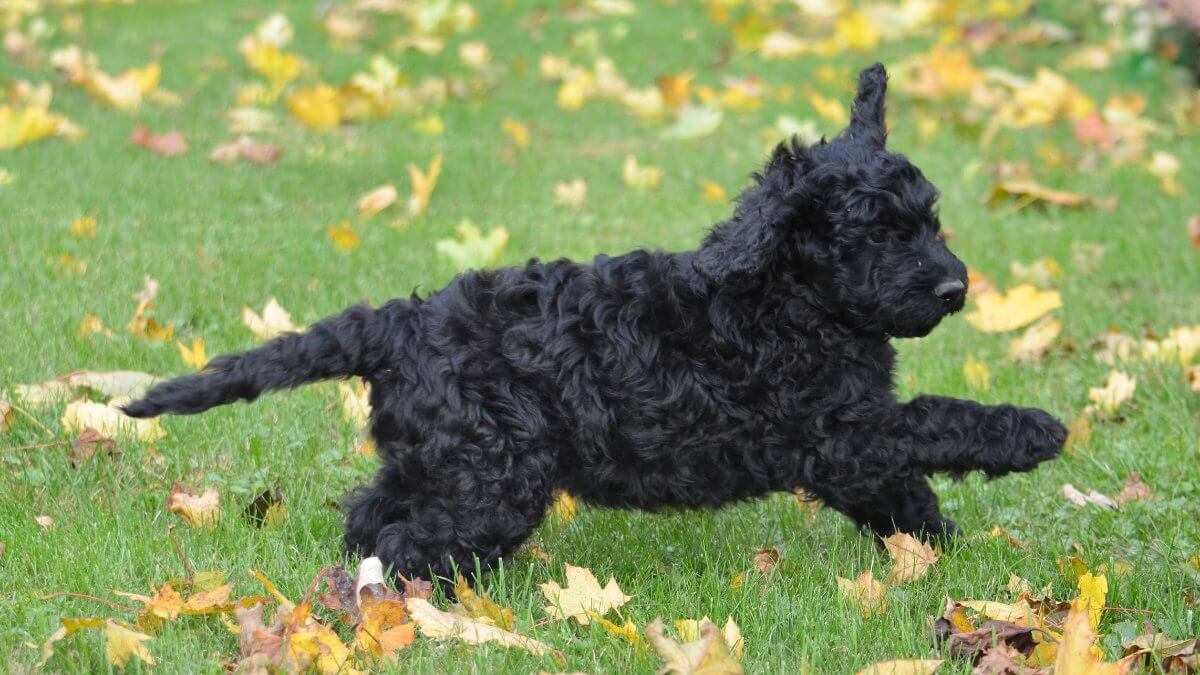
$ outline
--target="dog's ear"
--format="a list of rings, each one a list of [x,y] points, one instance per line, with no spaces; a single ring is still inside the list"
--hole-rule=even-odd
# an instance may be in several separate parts
[[[764,169],[754,176],[755,184],[747,188],[738,198],[738,205],[732,218],[717,225],[711,230],[693,259],[693,266],[708,282],[718,285],[751,277],[764,270],[775,258],[780,248],[785,242],[791,225],[797,220],[803,187],[803,166],[806,151],[795,138],[778,146]]]
[[[883,148],[886,140],[885,103],[888,76],[883,64],[877,63],[860,72],[857,91],[849,125],[841,135],[844,139],[858,141]]]

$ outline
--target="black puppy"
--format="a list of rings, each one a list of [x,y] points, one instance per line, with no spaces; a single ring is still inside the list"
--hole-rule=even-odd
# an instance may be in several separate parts
[[[378,557],[406,576],[450,575],[454,566],[492,565],[523,542],[538,525],[558,489],[602,506],[623,508],[710,507],[775,491],[804,489],[874,533],[954,534],[956,527],[940,513],[928,474],[982,471],[991,476],[1027,470],[1060,454],[1067,430],[1045,411],[926,396],[902,403],[893,395],[894,337],[922,337],[965,303],[966,267],[945,247],[935,209],[937,191],[905,157],[885,150],[885,69],[878,64],[861,72],[851,123],[833,142],[781,145],[741,197],[732,218],[716,226],[696,251],[672,254],[641,250],[580,265],[566,260],[463,274],[428,299],[393,300],[376,310],[361,305],[246,353],[216,358],[204,372],[160,384],[125,409],[133,417],[197,413],[228,402],[328,378],[360,376],[370,383],[371,425],[383,464],[375,481],[348,498],[347,550]]]

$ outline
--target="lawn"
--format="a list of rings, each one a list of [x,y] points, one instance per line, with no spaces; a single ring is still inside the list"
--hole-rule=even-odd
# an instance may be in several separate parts
[[[662,664],[654,652],[591,626],[546,621],[540,583],[562,579],[565,562],[615,577],[631,599],[621,613],[638,625],[707,615],[720,623],[734,616],[744,636],[747,672],[851,672],[885,659],[947,656],[928,636],[928,620],[953,598],[1012,600],[1011,576],[1074,598],[1079,567],[1105,574],[1109,585],[1099,644],[1110,659],[1145,620],[1182,639],[1200,636],[1200,402],[1178,363],[1141,358],[1105,363],[1095,341],[1108,331],[1161,340],[1172,328],[1200,324],[1200,251],[1189,245],[1186,222],[1199,208],[1200,107],[1184,108],[1199,93],[1159,46],[1108,45],[1111,64],[1098,70],[1061,68],[1064,59],[1132,28],[1099,20],[1103,2],[1058,2],[1002,17],[981,9],[970,17],[976,43],[964,41],[965,18],[948,7],[910,37],[883,36],[878,44],[838,43],[838,33],[809,26],[792,3],[639,1],[632,16],[588,13],[586,3],[477,2],[478,23],[444,36],[446,46],[434,54],[397,45],[414,31],[406,15],[366,12],[373,34],[332,40],[320,18],[323,2],[30,3],[0,5],[0,21],[30,36],[42,58],[0,57],[0,81],[55,85],[51,112],[63,115],[87,133],[79,140],[47,138],[0,152],[0,393],[81,369],[189,373],[175,342],[203,339],[210,357],[257,343],[242,321],[242,306],[260,309],[273,297],[303,326],[353,304],[440,289],[458,271],[435,247],[468,218],[485,232],[503,227],[508,243],[489,264],[517,264],[531,257],[587,259],[636,247],[681,250],[694,246],[707,228],[727,215],[728,198],[702,199],[701,180],[734,195],[761,160],[768,144],[809,120],[819,133],[836,134],[836,112],[818,111],[814,93],[847,105],[853,93],[853,74],[876,59],[891,66],[943,44],[965,51],[977,68],[996,67],[1030,78],[1041,65],[1061,74],[1099,109],[1112,97],[1142,96],[1154,124],[1140,149],[1123,159],[1077,132],[1080,117],[1056,113],[1044,124],[985,133],[996,108],[975,120],[965,91],[932,98],[895,86],[890,100],[891,147],[905,152],[941,190],[941,221],[952,231],[952,249],[1000,290],[1026,280],[1012,262],[1055,261],[1040,283],[1060,292],[1062,332],[1040,359],[1017,363],[1008,341],[1020,333],[981,333],[959,314],[925,339],[901,341],[898,393],[932,393],[1045,408],[1067,422],[1080,417],[1112,369],[1138,378],[1133,397],[1109,414],[1089,413],[1092,435],[1062,458],[1030,474],[935,482],[946,509],[967,534],[924,578],[889,590],[890,607],[868,618],[840,596],[836,577],[885,576],[890,559],[835,511],[810,514],[788,494],[711,512],[620,513],[581,506],[573,521],[553,516],[536,534],[543,557],[525,550],[481,586],[516,614],[517,631],[548,643],[565,654],[566,663],[498,647],[419,640],[400,652],[394,672],[655,672]],[[69,616],[133,619],[133,614],[68,592],[131,604],[111,591],[144,592],[184,573],[172,536],[196,570],[224,570],[241,596],[261,592],[248,570],[261,571],[297,601],[323,567],[340,563],[341,516],[335,504],[375,461],[354,449],[361,434],[344,415],[336,383],[164,421],[161,440],[118,439],[122,451],[72,466],[60,404],[15,410],[0,441],[0,670],[23,672],[39,660],[38,646]],[[255,135],[283,149],[282,159],[266,166],[209,161],[215,146],[236,137],[228,128],[241,88],[264,79],[246,65],[237,45],[273,12],[289,19],[296,36],[287,47],[307,63],[288,94],[320,80],[337,86],[384,53],[413,84],[429,78],[451,79],[446,100],[324,130],[301,124],[280,100],[260,102],[275,117],[271,130]],[[593,93],[578,110],[566,110],[538,61],[547,53],[590,68],[607,56],[632,88],[654,88],[656,76],[695,72],[691,99],[724,113],[719,128],[699,139],[662,136],[674,113],[646,123],[620,103]],[[235,636],[215,617],[186,617],[163,625],[148,644],[159,672],[218,672],[238,660]],[[131,111],[103,103],[54,71],[48,53],[79,44],[110,74],[156,61],[162,65],[160,88],[175,96],[154,95]],[[1113,208],[984,202],[998,166],[1027,160],[1043,186],[1117,200]],[[224,514],[213,527],[189,527],[165,506],[173,482],[218,489]],[[60,643],[45,668],[56,673],[111,670],[100,633],[85,632]],[[1114,496],[1133,471],[1150,487],[1153,497],[1114,510],[1074,506],[1059,494],[1064,483]],[[829,48],[791,58],[764,58],[761,35],[772,26],[818,41],[835,34]],[[160,284],[151,315],[175,335],[151,340],[125,330],[147,275]],[[404,214],[409,190],[408,166],[426,167],[439,152],[444,166],[425,214]],[[258,528],[242,511],[258,492],[275,486],[283,496],[286,518]],[[180,129],[191,150],[174,158],[130,142],[139,124],[156,133]],[[359,216],[357,197],[386,182],[399,187],[400,202],[372,218]],[[662,169],[657,189],[635,190],[622,182],[627,155]],[[1171,195],[1145,165],[1164,150],[1183,163]],[[554,184],[581,178],[588,187],[578,208],[555,203]],[[753,77],[767,92],[756,102],[738,102],[730,79]],[[490,64],[459,59],[459,45],[481,41],[491,49]],[[769,576],[754,569],[757,549],[778,548],[782,561]],[[362,245],[337,247],[327,231],[346,220]],[[1070,39],[1020,37],[1047,22],[1068,29]],[[968,358],[986,364],[991,383],[969,383],[963,368]],[[525,147],[503,129],[506,118],[528,127]],[[92,216],[95,236],[72,236],[71,222]],[[96,315],[105,329],[79,331],[87,315]],[[941,672],[969,672],[970,664],[952,661]],[[984,51],[978,35],[994,30],[995,42]]]

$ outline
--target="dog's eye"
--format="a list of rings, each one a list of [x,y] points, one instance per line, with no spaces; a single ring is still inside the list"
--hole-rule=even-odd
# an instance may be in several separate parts
[[[887,232],[883,228],[878,228],[871,231],[868,236],[871,242],[878,244],[882,244],[887,240],[888,236]]]

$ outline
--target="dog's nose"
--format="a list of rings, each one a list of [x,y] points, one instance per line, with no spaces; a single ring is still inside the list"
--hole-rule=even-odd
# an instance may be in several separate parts
[[[938,284],[934,289],[934,294],[939,298],[945,301],[952,301],[960,299],[965,292],[966,285],[960,280],[956,279],[947,279]]]

